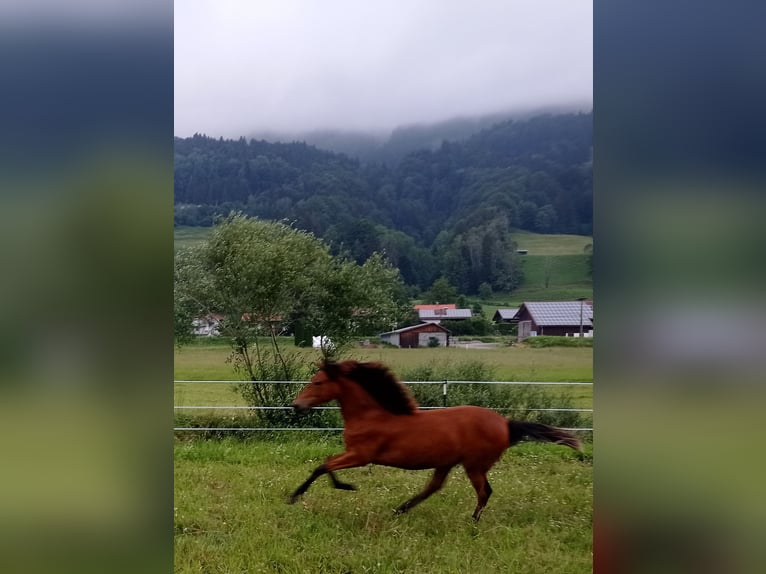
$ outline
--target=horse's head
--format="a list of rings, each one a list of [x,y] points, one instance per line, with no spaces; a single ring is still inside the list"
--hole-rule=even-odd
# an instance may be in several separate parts
[[[322,364],[317,372],[306,387],[296,396],[291,406],[299,413],[304,414],[314,407],[339,398],[342,391],[340,383],[336,380],[340,373],[341,368],[339,364],[327,361]]]

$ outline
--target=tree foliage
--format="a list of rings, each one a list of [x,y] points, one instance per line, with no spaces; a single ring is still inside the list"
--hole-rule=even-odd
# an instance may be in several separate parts
[[[520,279],[509,234],[512,228],[544,233],[592,234],[592,114],[543,115],[523,121],[505,120],[460,141],[447,141],[405,154],[394,164],[377,163],[372,155],[367,163],[301,143],[279,144],[247,139],[232,140],[216,139],[200,135],[175,139],[175,222],[180,225],[211,225],[215,217],[237,211],[263,219],[292,221],[295,227],[325,238],[333,254],[348,257],[361,264],[378,251],[400,270],[404,282],[425,289],[444,273],[462,292],[475,293],[483,282],[500,291],[513,287]]]
[[[236,370],[250,380],[289,380],[305,376],[305,367],[280,347],[278,335],[296,321],[304,321],[314,332],[332,342],[321,347],[325,357],[341,353],[355,336],[395,325],[402,317],[405,298],[398,272],[379,255],[374,255],[361,265],[331,255],[328,247],[312,234],[281,223],[263,221],[235,213],[222,220],[214,229],[208,240],[200,246],[179,250],[175,262],[176,332],[181,334],[180,342],[188,339],[192,318],[212,314],[224,316],[219,330],[232,344],[231,360]],[[257,394],[260,387],[252,385]]]
[[[422,294],[421,298],[425,304],[450,304],[455,303],[458,298],[458,294],[457,290],[446,277],[442,276],[436,279],[429,289]]]

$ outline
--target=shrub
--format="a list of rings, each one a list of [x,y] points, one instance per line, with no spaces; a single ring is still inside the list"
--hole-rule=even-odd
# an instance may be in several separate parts
[[[566,337],[556,336],[537,336],[524,339],[524,343],[533,348],[541,348],[557,346],[572,347],[593,347],[593,338]]]
[[[539,422],[564,427],[591,426],[592,418],[589,414],[572,411],[540,411],[527,409],[571,408],[573,403],[565,391],[553,391],[536,385],[500,385],[455,383],[455,381],[494,381],[496,373],[495,365],[476,359],[457,362],[433,361],[402,371],[400,377],[402,381],[422,382],[433,381],[433,384],[414,384],[409,386],[421,407],[440,407],[444,405],[443,381],[453,381],[448,385],[447,406],[473,405],[491,408],[510,418]],[[180,413],[175,415],[175,427],[213,428],[209,431],[188,431],[193,436],[209,438],[227,436],[245,437],[252,436],[252,432],[215,430],[219,428],[272,427],[297,428],[335,428],[344,426],[339,410],[315,409],[305,416],[297,416],[290,410],[253,410],[230,415],[216,413],[194,414]],[[242,382],[234,385],[251,406],[288,406],[309,376],[305,373],[295,384],[259,383]]]
[[[496,329],[499,334],[503,336],[518,336],[518,323],[496,323]]]
[[[443,326],[451,331],[452,335],[458,336],[465,335],[470,335],[485,336],[491,334],[492,324],[485,318],[481,316],[477,316],[469,319],[459,320],[446,320],[442,322]]]
[[[566,391],[550,391],[541,386],[531,385],[454,384],[448,384],[447,406],[466,405],[480,406],[496,410],[510,418],[544,423],[562,427],[590,426],[592,421],[588,414],[575,411],[548,411],[528,409],[563,409],[572,408],[573,401]],[[431,385],[424,384],[410,385],[414,395],[422,407],[438,407],[444,405],[443,381],[492,381],[495,377],[495,367],[480,360],[471,360],[458,363],[438,363],[434,361],[402,372],[402,381],[440,381]]]

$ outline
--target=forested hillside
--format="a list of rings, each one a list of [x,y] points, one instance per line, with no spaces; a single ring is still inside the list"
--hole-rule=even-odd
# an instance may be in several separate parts
[[[426,149],[407,154],[394,167],[378,163],[366,163],[301,143],[279,144],[247,139],[232,140],[214,139],[200,135],[175,141],[175,220],[178,225],[210,225],[215,215],[236,210],[265,219],[285,219],[326,239],[334,249],[362,262],[374,251],[383,251],[410,284],[426,287],[442,274],[464,293],[475,293],[484,282],[496,290],[510,290],[518,284],[520,271],[510,233],[513,228],[541,233],[592,234],[592,114],[543,115],[528,120],[501,122],[462,141],[445,141],[436,149]]]

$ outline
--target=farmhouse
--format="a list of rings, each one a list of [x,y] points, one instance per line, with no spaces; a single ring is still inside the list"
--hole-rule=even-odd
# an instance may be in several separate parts
[[[410,326],[380,334],[381,339],[385,342],[398,347],[405,348],[428,347],[434,339],[439,345],[445,347],[449,346],[451,332],[440,324],[432,322],[426,322],[418,325]]]
[[[458,320],[469,319],[472,317],[472,313],[471,309],[439,308],[435,309],[422,309],[418,310],[418,314],[421,321],[438,323],[442,320]]]
[[[218,314],[211,313],[201,317],[197,318],[192,321],[192,331],[194,335],[211,337],[220,335],[220,326],[225,316]]]
[[[530,336],[542,335],[557,336],[578,336],[582,317],[583,336],[592,336],[593,326],[593,310],[592,301],[567,301],[563,302],[524,302],[513,317],[512,321],[518,321],[519,325],[518,338],[522,340]]]
[[[413,307],[415,311],[428,310],[433,311],[439,309],[455,309],[457,304],[418,304]]]
[[[192,320],[192,333],[199,336],[219,336],[223,322],[226,318],[224,315],[216,313],[210,313],[204,316],[196,318]],[[240,321],[244,323],[255,323],[267,328],[272,329],[277,333],[281,332],[283,328],[282,317],[278,315],[267,318],[261,318],[249,313],[242,313]]]

